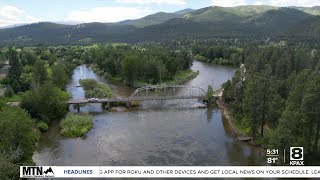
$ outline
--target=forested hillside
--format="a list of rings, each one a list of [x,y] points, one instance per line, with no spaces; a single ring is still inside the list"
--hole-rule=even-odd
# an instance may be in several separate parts
[[[303,38],[307,38],[311,39],[313,38],[318,39],[320,36],[320,16],[316,16],[316,17],[309,18],[303,21],[289,29],[288,28],[288,33],[292,34],[290,35],[293,36]]]
[[[0,40],[2,44],[35,44],[39,43],[48,44],[84,44],[98,42],[105,42],[113,40],[116,40],[120,37],[132,31],[136,30],[136,27],[128,25],[123,25],[103,23],[89,23],[77,25],[64,25],[46,22],[42,22],[44,23],[39,23],[22,26],[17,27],[8,29],[0,29]]]
[[[193,11],[189,9],[180,11],[175,13],[165,13],[161,12],[135,20],[128,20],[117,23],[90,23],[75,25],[64,25],[52,23],[40,23],[4,29],[0,29],[0,44],[4,45],[13,44],[69,44],[86,44],[104,42],[134,42],[155,41],[197,39],[213,38],[217,37],[230,38],[249,38],[253,37],[267,39],[268,37],[289,39],[302,37],[307,38],[320,38],[319,23],[319,17],[315,16],[318,12],[319,8],[315,7],[311,8],[299,8],[295,7],[287,8],[281,8],[269,6],[241,6],[229,8],[213,6],[215,7],[208,7]]]

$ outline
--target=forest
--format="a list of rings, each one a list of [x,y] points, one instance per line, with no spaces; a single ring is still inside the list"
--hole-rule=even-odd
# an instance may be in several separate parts
[[[192,65],[192,59],[189,51],[179,50],[173,51],[163,47],[144,48],[137,46],[100,46],[97,48],[92,48],[89,52],[93,57],[86,63],[95,64],[99,71],[107,78],[111,78],[120,80],[124,80],[125,84],[133,87],[144,86],[144,84],[156,84],[167,83],[174,80],[175,77],[179,72],[189,70]],[[187,72],[187,76],[191,75]]]
[[[48,130],[48,126],[50,122],[59,120],[64,117],[67,111],[67,105],[64,103],[69,99],[70,95],[66,91],[66,86],[69,81],[72,71],[75,66],[71,61],[60,59],[62,54],[55,50],[42,47],[32,48],[18,48],[11,47],[1,49],[0,54],[2,66],[8,59],[10,67],[6,77],[1,80],[1,89],[4,90],[4,96],[0,96],[0,150],[0,179],[19,179],[19,165],[34,165],[32,158],[40,133]],[[7,102],[14,102],[20,104],[19,106],[10,104]],[[67,58],[68,56],[62,55]]]
[[[242,61],[242,49],[234,47],[231,47],[224,45],[225,46],[217,45],[212,46],[208,45],[202,45],[196,44],[192,46],[192,52],[195,54],[194,59],[199,61],[211,63],[221,65],[236,67],[239,67]]]
[[[320,71],[320,51],[316,50],[301,48],[297,48],[267,46],[263,47],[249,47],[243,50],[243,65],[238,69],[234,78],[223,85],[224,89],[223,100],[227,103],[237,127],[244,133],[251,135],[256,143],[265,147],[273,147],[277,149],[283,149],[295,146],[303,146],[305,149],[306,162],[310,165],[318,163],[320,151],[319,144],[320,114]]]

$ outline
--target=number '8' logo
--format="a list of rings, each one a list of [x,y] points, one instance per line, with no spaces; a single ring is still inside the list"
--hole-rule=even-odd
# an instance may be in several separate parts
[[[303,159],[303,147],[290,147],[290,160],[297,160],[302,161]]]

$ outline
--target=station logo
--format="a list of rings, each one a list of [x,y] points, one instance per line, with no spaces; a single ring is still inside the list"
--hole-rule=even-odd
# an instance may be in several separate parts
[[[304,164],[304,160],[303,147],[290,147],[290,165],[297,166],[305,165]]]
[[[55,177],[54,172],[51,167],[33,166],[24,166],[20,167],[20,177],[23,178],[30,178],[47,177]]]

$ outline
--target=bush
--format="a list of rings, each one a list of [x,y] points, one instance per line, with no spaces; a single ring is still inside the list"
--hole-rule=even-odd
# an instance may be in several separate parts
[[[93,128],[93,125],[92,116],[85,114],[68,114],[66,118],[65,119],[61,121],[60,126],[62,128],[61,133],[64,136],[73,138],[76,137],[80,137],[84,135],[86,133]]]
[[[87,98],[90,97],[103,98],[110,97],[112,96],[112,92],[111,88],[107,85],[103,83],[100,83],[93,79],[82,79],[84,80],[80,80],[80,83],[84,90],[85,90],[85,94]]]
[[[94,79],[82,79],[80,80],[79,81],[80,84],[86,92],[86,90],[91,90],[95,88],[96,87],[98,82]]]
[[[14,92],[10,85],[6,88],[6,89],[4,93],[4,96],[7,97],[12,97],[14,94]]]
[[[37,125],[38,129],[42,132],[44,132],[48,131],[48,125],[47,124],[43,122],[39,122]]]

